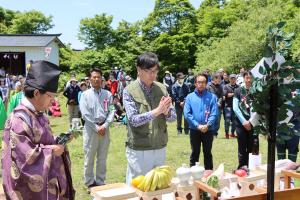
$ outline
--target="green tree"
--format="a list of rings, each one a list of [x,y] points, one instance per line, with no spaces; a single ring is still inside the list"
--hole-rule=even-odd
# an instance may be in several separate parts
[[[86,70],[94,65],[101,67],[104,71],[108,71],[114,66],[121,67],[128,72],[135,72],[135,61],[137,56],[147,50],[151,50],[151,45],[147,43],[147,41],[143,40],[141,36],[141,22],[130,23],[124,20],[119,23],[116,29],[111,28],[112,17],[105,14],[94,15],[94,18],[86,18],[81,20],[79,37],[81,41],[88,45],[89,50],[85,50],[79,53],[81,60],[75,59],[71,62],[70,66],[79,70],[81,69]],[[67,55],[66,51],[64,55]]]
[[[217,40],[218,38],[222,38],[228,35],[228,29],[231,25],[231,24],[239,19],[234,9],[227,8],[221,9],[217,7],[209,7],[205,10],[201,10],[198,15],[198,26],[197,35],[202,43],[206,45],[210,45],[211,41]]]
[[[158,54],[162,67],[162,71],[166,70],[170,70],[174,72],[181,71],[187,71],[187,69],[194,66],[195,62],[195,53],[197,44],[197,40],[195,36],[196,29],[195,24],[197,23],[196,16],[196,10],[190,3],[188,0],[156,0],[154,9],[143,22],[142,27],[142,35],[144,40],[151,44],[152,50]]]
[[[122,20],[114,31],[114,46],[118,48],[122,48],[125,43],[131,40],[133,40],[139,36],[141,32],[141,22],[139,21],[135,23],[130,23],[124,20]]]
[[[254,66],[262,55],[265,43],[265,31],[268,26],[278,21],[283,20],[287,22],[286,29],[296,34],[293,42],[290,55],[295,60],[300,59],[300,23],[298,0],[233,0],[229,1],[219,0],[204,0],[197,10],[186,0],[156,0],[154,9],[144,20],[133,23],[121,21],[115,29],[111,25],[113,17],[105,14],[96,15],[92,18],[81,19],[79,37],[88,47],[85,51],[77,52],[67,51],[63,53],[63,62],[72,70],[85,71],[94,65],[100,66],[106,73],[114,66],[121,67],[130,73],[135,73],[135,62],[138,55],[146,51],[152,51],[158,54],[161,64],[161,71],[168,70],[175,72],[181,71],[186,72],[188,68],[192,68],[197,64],[197,71],[210,67],[213,71],[220,67],[226,68],[230,71],[237,71],[237,67],[244,66],[249,68]]]
[[[64,72],[65,72],[69,71],[75,58],[76,51],[73,51],[71,47],[71,44],[67,44],[66,43],[65,48],[60,48],[59,50],[59,54],[60,62],[59,60],[61,70]]]
[[[12,25],[8,27],[8,32],[10,33],[25,34],[38,34],[46,32],[54,26],[52,23],[52,16],[47,17],[42,13],[38,11],[33,10],[28,12],[22,13],[17,13],[11,21]]]
[[[38,11],[34,10],[26,12],[22,12],[16,11],[11,10],[0,7],[0,33],[4,33],[25,34],[38,34],[46,32],[54,26],[52,23],[52,16],[47,17],[42,13]]]
[[[287,23],[286,28],[288,32],[292,32],[296,34],[295,35],[292,45],[291,50],[291,55],[293,60],[297,62],[300,62],[300,10],[298,7],[296,13],[292,19],[288,20],[287,19]]]
[[[243,67],[249,68],[253,67],[260,59],[263,53],[265,42],[265,34],[266,28],[282,19],[288,20],[292,18],[288,3],[282,1],[280,2],[272,3],[272,2],[265,7],[253,6],[256,9],[252,9],[246,19],[237,21],[231,25],[231,26],[228,30],[228,36],[222,38],[218,41],[214,41],[211,46],[199,46],[197,56],[197,70],[200,71],[208,67],[214,70],[221,67],[238,71],[238,67],[245,66]]]
[[[142,26],[143,36],[147,39],[151,39],[156,38],[162,33],[167,33],[170,35],[174,35],[179,33],[183,33],[190,32],[190,29],[193,29],[193,26],[187,26],[187,24],[190,25],[196,22],[195,10],[188,0],[156,0],[154,9],[144,21]]]
[[[196,50],[196,39],[193,33],[189,33],[174,35],[171,36],[166,33],[162,33],[159,37],[154,40],[152,44],[154,47],[155,51],[159,56],[160,61],[162,65],[162,70],[169,70],[173,72],[178,72],[180,71],[187,72],[187,69],[194,66],[195,60],[194,53]]]
[[[11,10],[5,9],[1,7],[0,8],[0,33],[7,33],[8,31],[8,27],[12,25],[12,21],[15,16],[17,12],[15,12]]]
[[[112,24],[113,17],[105,14],[98,14],[100,15],[95,15],[94,18],[85,18],[80,21],[79,32],[78,36],[79,40],[86,44],[89,48],[94,48],[100,50],[101,50],[110,45],[113,44],[114,40],[113,28],[111,26],[111,22]]]
[[[225,3],[225,0],[205,0],[201,3],[201,7],[200,8],[215,7],[219,7]]]

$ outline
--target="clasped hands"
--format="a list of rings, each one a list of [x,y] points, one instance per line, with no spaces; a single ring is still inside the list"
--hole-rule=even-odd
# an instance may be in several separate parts
[[[248,131],[250,131],[252,128],[251,123],[249,121],[245,121],[243,124],[244,128]]]
[[[66,148],[62,145],[59,144],[55,145],[49,145],[52,150],[54,155],[56,156],[60,156],[64,153],[65,149]]]
[[[208,130],[208,125],[198,125],[198,131],[199,129],[202,133],[206,133]]]
[[[185,102],[184,101],[182,102],[180,102],[180,105],[183,109]]]
[[[104,136],[106,131],[106,128],[104,124],[100,126],[99,126],[97,130],[99,135],[100,136]]]
[[[155,108],[152,112],[155,117],[159,116],[160,114],[164,114],[166,117],[169,113],[169,110],[172,104],[172,100],[171,97],[167,97],[163,96],[161,99],[159,104],[157,108]]]

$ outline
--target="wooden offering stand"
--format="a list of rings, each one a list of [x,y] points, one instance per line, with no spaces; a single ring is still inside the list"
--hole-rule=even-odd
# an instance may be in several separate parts
[[[282,191],[275,191],[275,200],[299,200],[300,198],[300,188],[297,188],[293,189],[286,189]],[[267,198],[267,192],[266,188],[256,187],[253,188],[256,194],[246,195],[239,197],[235,197],[229,199],[231,200],[266,200]],[[209,193],[211,197],[209,198],[212,200],[216,200],[221,196],[221,192],[219,190],[215,189],[200,181],[195,181],[195,185],[199,188],[200,199],[202,199],[202,193],[205,192]],[[286,187],[290,186],[291,177],[292,178],[299,178],[300,180],[300,174],[293,171],[289,171],[283,170],[283,173],[285,177]],[[177,197],[176,200],[186,200],[183,198]]]

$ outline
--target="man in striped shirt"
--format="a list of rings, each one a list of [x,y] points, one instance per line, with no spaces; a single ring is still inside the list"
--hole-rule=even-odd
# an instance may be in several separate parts
[[[144,175],[153,168],[165,164],[166,148],[168,138],[166,121],[176,121],[176,115],[175,110],[172,105],[172,100],[169,96],[166,87],[162,84],[156,81],[159,65],[157,56],[153,53],[144,53],[138,57],[137,62],[138,79],[134,81],[124,89],[123,96],[123,102],[126,112],[128,120],[128,131],[126,145],[126,154],[128,162],[126,178],[126,183],[130,185],[131,179],[139,175]]]

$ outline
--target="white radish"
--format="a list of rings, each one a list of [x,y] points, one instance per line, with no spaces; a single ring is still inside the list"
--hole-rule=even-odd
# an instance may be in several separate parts
[[[218,166],[217,170],[214,171],[208,178],[212,176],[217,176],[220,181],[223,177],[224,175],[224,163],[222,163]]]

